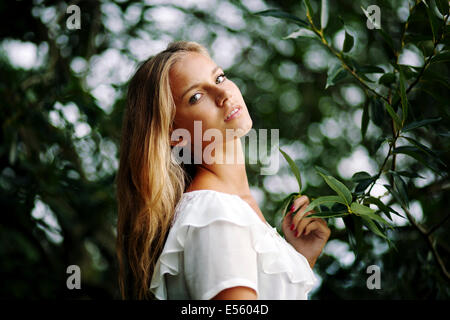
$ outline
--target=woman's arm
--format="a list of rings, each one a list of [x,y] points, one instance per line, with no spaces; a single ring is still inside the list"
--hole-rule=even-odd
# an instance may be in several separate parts
[[[257,295],[254,289],[253,289],[249,287],[242,286],[238,286],[236,287],[228,288],[222,291],[210,300],[255,300],[257,299]]]

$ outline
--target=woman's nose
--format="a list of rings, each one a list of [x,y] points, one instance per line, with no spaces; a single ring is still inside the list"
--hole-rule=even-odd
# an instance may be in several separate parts
[[[219,107],[223,107],[226,101],[227,100],[231,99],[232,95],[231,91],[228,89],[220,89],[217,93],[216,99],[216,103]]]

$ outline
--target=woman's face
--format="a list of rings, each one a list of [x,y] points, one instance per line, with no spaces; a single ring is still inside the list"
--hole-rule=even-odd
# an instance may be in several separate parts
[[[193,140],[194,138],[194,120],[201,121],[202,133],[208,129],[213,128],[218,129],[222,134],[222,141],[226,141],[226,129],[231,129],[235,131],[234,134],[239,137],[244,136],[252,127],[252,122],[246,105],[239,89],[232,81],[226,78],[222,69],[206,56],[195,52],[190,52],[183,55],[181,59],[177,61],[171,69],[169,74],[171,90],[176,106],[176,114],[174,122],[174,129],[179,128],[187,129],[190,133]],[[230,118],[226,117],[236,108],[240,110]]]

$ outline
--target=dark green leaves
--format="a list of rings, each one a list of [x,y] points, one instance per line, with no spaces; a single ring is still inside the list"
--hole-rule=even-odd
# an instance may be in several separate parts
[[[322,196],[315,199],[305,208],[303,212],[308,213],[316,208],[320,211],[308,214],[308,217],[323,218],[347,218],[343,221],[347,227],[350,220],[346,217],[352,215],[359,218],[351,219],[353,229],[348,232],[355,237],[355,241],[359,242],[363,239],[361,233],[361,227],[363,224],[367,226],[369,230],[379,236],[389,240],[377,224],[393,227],[392,225],[379,215],[370,207],[353,200],[352,192],[341,182],[331,175],[324,169],[316,167],[317,172],[324,180],[329,187],[335,191],[337,195]],[[352,180],[356,182],[363,183],[372,182],[378,178],[378,176],[371,177],[367,172],[358,172],[353,175]],[[370,196],[367,204],[374,203],[391,219],[390,212],[397,213],[385,205],[378,199]],[[287,209],[292,200],[300,195],[296,193],[292,193],[284,199],[281,205],[283,209],[283,216],[287,213]],[[300,177],[300,172],[292,159],[283,151],[279,148],[280,152],[284,155],[296,177]],[[301,208],[300,206],[292,215],[294,216]],[[301,179],[297,178],[299,183],[301,189]]]
[[[392,225],[380,216],[376,214],[374,209],[371,209],[371,208],[360,204],[356,202],[352,203],[351,208],[352,212],[358,214],[363,217],[367,219],[373,220],[386,225],[390,227],[392,227]]]
[[[440,13],[444,16],[449,15],[449,4],[448,0],[435,0],[436,4],[437,7]]]
[[[337,193],[344,203],[349,207],[352,201],[352,196],[350,191],[343,183],[339,181],[335,178],[329,175],[326,175],[319,171],[318,172],[329,186]]]
[[[311,214],[308,215],[309,218],[334,218],[343,217],[349,215],[349,213],[347,212],[341,212],[325,211],[321,211],[323,212],[318,212]]]
[[[445,51],[441,52],[436,55],[431,59],[430,64],[438,63],[443,62],[449,62],[450,60],[450,51]]]
[[[381,68],[377,66],[369,65],[362,65],[364,66],[359,66],[359,68],[357,68],[358,72],[365,73],[384,73],[384,69]]]
[[[385,205],[379,198],[374,198],[376,197],[369,196],[369,197],[365,199],[365,203],[368,204],[373,204],[377,206],[390,220],[392,220],[391,215],[391,213],[393,213],[400,217],[405,218],[402,216],[396,211],[392,208]]]
[[[400,85],[400,93],[402,109],[402,122],[401,120],[402,125],[402,127],[405,122],[407,117],[408,109],[408,103],[406,95],[405,82],[403,73],[401,69],[400,69],[399,73]]]
[[[272,17],[279,18],[293,22],[300,26],[307,27],[309,26],[307,22],[303,20],[292,14],[276,9],[270,9],[266,10],[254,13],[256,15],[264,16],[268,16]]]
[[[439,29],[439,21],[438,21],[436,16],[433,11],[431,7],[424,2],[426,6],[426,10],[428,15],[429,20],[433,36],[433,41],[436,42],[437,40]]]
[[[347,52],[351,50],[354,44],[354,40],[353,36],[351,36],[346,30],[345,33],[345,37],[343,47],[343,52]]]
[[[393,83],[395,82],[396,78],[394,74],[395,73],[387,73],[385,74],[379,78],[378,82],[380,83],[378,84],[386,85],[384,86],[388,87]]]
[[[284,216],[287,211],[288,207],[291,203],[294,198],[299,194],[295,192],[290,194],[282,200],[280,205],[277,207],[276,212],[282,212],[280,213]]]
[[[305,212],[311,211],[313,209],[321,205],[338,203],[347,204],[338,196],[323,196],[314,200],[309,204],[305,210]]]
[[[385,101],[385,105],[384,103],[386,109],[393,120],[396,126],[397,130],[401,129],[402,127],[402,122],[396,113],[390,105],[386,102]]]
[[[280,151],[288,163],[292,172],[293,172],[297,180],[299,188],[299,194],[301,194],[302,190],[302,183],[300,171],[293,160],[292,159],[289,155],[279,148]]]
[[[389,170],[389,174],[394,177],[393,178],[393,185],[398,195],[398,198],[403,205],[408,208],[409,206],[409,201],[407,191],[407,185],[403,178],[398,174],[394,171]]]
[[[370,107],[369,105],[370,111],[370,117],[374,124],[380,127],[384,124],[385,120],[386,113],[384,107],[383,108],[383,103],[380,99],[376,98],[371,98],[370,101]]]
[[[364,140],[367,129],[369,122],[369,109],[370,99],[367,99],[365,103],[364,104],[363,112],[361,122],[361,131],[362,137]]]
[[[348,72],[339,64],[335,64],[334,66],[328,69],[327,78],[327,82],[325,88],[326,89],[329,87],[334,85],[345,78],[346,77]]]
[[[414,146],[401,146],[393,149],[392,153],[403,154],[407,155],[415,159],[438,174],[443,175],[444,173],[439,168],[435,162],[437,161],[431,157],[428,156],[428,155],[418,148]]]
[[[377,179],[377,176],[372,177],[366,172],[356,172],[352,177],[352,181],[356,182],[357,184],[355,188],[355,194],[359,194],[364,192],[369,185]]]
[[[362,221],[365,226],[371,231],[377,235],[387,240],[388,240],[387,236],[385,235],[371,219],[365,216],[362,216]]]
[[[406,125],[402,128],[402,132],[405,132],[410,131],[414,129],[428,125],[432,123],[438,122],[439,121],[443,119],[440,117],[437,118],[433,118],[425,119],[419,121],[415,121],[410,123]]]

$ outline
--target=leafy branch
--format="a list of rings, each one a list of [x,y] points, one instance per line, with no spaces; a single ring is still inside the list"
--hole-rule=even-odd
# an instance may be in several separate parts
[[[351,191],[341,182],[330,174],[323,168],[316,167],[318,174],[323,178],[325,182],[337,195],[322,196],[315,199],[304,209],[303,214],[306,214],[316,208],[320,211],[308,215],[308,217],[327,218],[343,218],[351,215],[358,218],[360,222],[368,228],[372,232],[388,241],[389,245],[392,245],[384,230],[381,226],[394,227],[389,222],[377,214],[375,210],[359,202],[352,200],[355,198]],[[287,213],[287,208],[295,198],[301,196],[302,188],[302,181],[300,172],[293,159],[279,147],[280,151],[288,163],[291,170],[297,178],[299,188],[299,192],[288,195],[282,202],[282,211],[284,217]],[[366,202],[368,204],[372,203],[377,204],[382,202],[373,198],[373,201]],[[292,213],[293,216],[299,212],[300,208]]]
[[[449,274],[436,250],[431,234],[448,219],[428,230],[414,221],[409,209],[409,200],[405,178],[421,177],[416,173],[398,170],[396,166],[397,155],[402,154],[413,158],[439,175],[442,175],[441,167],[448,167],[439,158],[438,154],[412,137],[404,134],[440,121],[441,117],[424,119],[408,122],[409,106],[408,95],[424,76],[426,71],[433,62],[448,61],[449,52],[445,50],[438,52],[438,45],[444,41],[449,14],[448,1],[435,1],[443,20],[442,24],[438,22],[432,9],[426,2],[417,0],[409,9],[409,16],[402,29],[400,49],[396,50],[393,42],[389,35],[381,29],[377,29],[394,53],[395,61],[390,63],[394,66],[394,72],[385,73],[383,69],[373,66],[359,66],[355,60],[344,53],[351,51],[355,40],[345,29],[345,37],[342,52],[332,47],[325,37],[323,18],[320,27],[314,23],[314,14],[309,0],[305,0],[306,20],[278,10],[271,9],[255,13],[264,16],[271,16],[291,21],[300,26],[299,30],[285,38],[295,38],[306,36],[319,40],[340,62],[341,66],[336,65],[328,70],[327,87],[335,84],[344,78],[347,71],[360,84],[369,98],[364,106],[361,129],[364,138],[368,123],[368,109],[371,102],[389,114],[392,132],[392,137],[383,139],[374,150],[387,140],[389,144],[389,149],[377,173],[372,176],[365,172],[356,172],[352,178],[356,185],[353,193],[342,183],[329,174],[323,169],[315,167],[325,181],[337,194],[330,196],[324,196],[314,199],[304,212],[310,211],[316,207],[319,211],[309,216],[328,218],[343,218],[345,223],[347,216],[362,218],[356,221],[378,235],[389,240],[379,226],[392,226],[367,205],[373,204],[391,220],[391,214],[401,215],[377,198],[371,196],[371,190],[384,173],[389,176],[389,184],[384,185],[387,191],[402,208],[411,224],[426,238],[431,250],[443,273],[448,278]],[[400,54],[405,46],[405,41],[410,20],[421,3],[425,5],[433,36],[433,46],[431,54],[425,59],[424,63],[408,86],[407,82],[410,78],[410,66],[398,64]],[[299,182],[299,192],[289,195],[284,202],[284,212],[292,199],[299,196],[302,188],[300,174],[293,160],[280,149]],[[377,83],[388,87],[388,97],[384,96],[368,84],[371,80],[366,77],[364,73],[384,73]],[[396,146],[399,139],[406,141],[406,145]],[[368,13],[362,8],[367,18],[371,19]],[[392,159],[389,170],[387,166],[390,158]],[[397,81],[397,86],[391,85]]]

